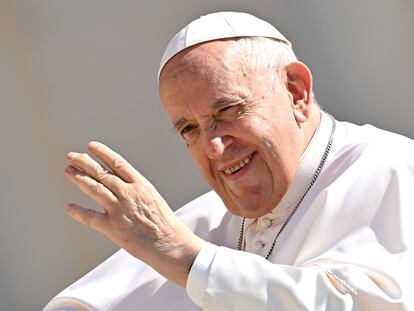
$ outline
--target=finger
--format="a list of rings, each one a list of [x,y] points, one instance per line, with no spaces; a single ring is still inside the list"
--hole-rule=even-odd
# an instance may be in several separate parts
[[[68,152],[67,157],[72,165],[80,169],[92,178],[108,187],[112,192],[117,193],[117,189],[121,188],[123,181],[119,178],[106,169],[100,164],[93,159],[86,153]]]
[[[109,213],[113,211],[115,206],[118,204],[118,200],[116,196],[106,187],[101,183],[88,176],[84,173],[78,169],[72,166],[67,166],[65,170],[65,174],[72,183],[73,183],[102,207],[105,211]]]
[[[69,216],[80,223],[100,232],[104,233],[106,230],[108,222],[108,215],[95,210],[89,209],[84,208],[78,205],[73,203],[68,203],[70,204],[66,204],[65,208]]]
[[[105,145],[101,143],[95,142],[90,142],[88,145],[89,150],[96,156],[110,169],[118,176],[126,182],[128,183],[132,183],[140,179],[140,174],[133,168],[131,164],[126,161],[122,156],[115,152]]]

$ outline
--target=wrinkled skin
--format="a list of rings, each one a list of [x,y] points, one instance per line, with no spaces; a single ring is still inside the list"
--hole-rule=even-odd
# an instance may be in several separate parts
[[[86,154],[70,152],[67,156],[69,163],[65,171],[66,177],[93,199],[103,208],[104,213],[83,208],[75,204],[67,204],[67,211],[72,218],[106,235],[115,243],[126,250],[134,256],[144,261],[170,280],[180,285],[185,286],[188,270],[191,264],[202,245],[203,241],[195,235],[180,221],[154,187],[127,162],[120,156],[103,144],[92,142],[88,145],[89,151],[106,165],[111,172],[105,169]]]
[[[168,63],[162,73],[160,84],[160,95],[166,112],[187,144],[188,149],[204,178],[223,200],[226,206],[233,214],[253,218],[259,217],[269,212],[278,204],[295,175],[299,160],[311,137],[319,121],[319,112],[311,100],[311,76],[306,66],[300,63],[291,63],[281,72],[280,77],[275,79],[264,70],[252,69],[244,64],[243,58],[226,58],[225,50],[229,42],[224,40],[201,45],[175,57]],[[235,166],[245,159],[250,162],[235,174],[226,174],[225,170]]]
[[[235,66],[225,62],[223,57],[227,41],[213,41],[179,53],[167,64],[162,73],[160,83],[160,94],[167,113],[183,137],[201,173],[211,186],[220,196],[232,213],[247,217],[260,217],[274,208],[286,191],[295,174],[299,159],[310,140],[319,123],[319,110],[312,100],[312,78],[306,66],[300,63],[290,63],[283,71],[277,83],[260,72],[251,72],[244,70],[229,70]],[[181,286],[185,286],[191,264],[204,243],[202,239],[193,234],[177,217],[154,187],[123,158],[103,144],[92,142],[88,145],[89,152],[101,161],[109,170],[105,169],[88,155],[75,152],[67,153],[68,164],[65,171],[67,178],[104,208],[102,213],[71,203],[66,206],[69,217],[102,233],[134,256],[144,261],[165,277]],[[234,174],[225,174],[242,160],[249,162]]]

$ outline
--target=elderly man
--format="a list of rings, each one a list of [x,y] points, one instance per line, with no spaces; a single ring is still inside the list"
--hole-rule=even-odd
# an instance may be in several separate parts
[[[271,310],[407,310],[411,307],[408,280],[414,276],[409,262],[413,240],[409,232],[414,200],[414,143],[407,138],[368,126],[360,126],[338,121],[321,111],[314,98],[311,73],[305,65],[297,60],[287,39],[268,23],[244,13],[222,12],[205,16],[190,23],[171,40],[161,62],[159,74],[159,91],[165,110],[183,140],[202,174],[214,191],[194,200],[174,214],[152,185],[122,158],[103,144],[90,142],[88,150],[106,165],[107,170],[85,154],[69,152],[66,174],[71,181],[100,204],[104,212],[93,211],[74,204],[67,204],[67,211],[72,218],[106,235],[123,249],[53,299],[44,310]]]

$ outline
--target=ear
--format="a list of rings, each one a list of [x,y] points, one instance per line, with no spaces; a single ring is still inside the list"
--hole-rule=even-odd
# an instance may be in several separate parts
[[[304,64],[300,62],[292,62],[285,67],[286,79],[286,84],[288,92],[291,94],[292,106],[295,119],[298,123],[303,123],[308,120],[310,114],[312,99],[312,75],[308,67]]]

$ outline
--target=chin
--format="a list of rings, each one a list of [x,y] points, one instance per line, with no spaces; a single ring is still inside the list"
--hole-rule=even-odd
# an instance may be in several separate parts
[[[263,216],[271,211],[273,209],[257,209],[257,204],[248,205],[246,204],[238,204],[233,201],[229,202],[227,202],[223,200],[228,211],[234,215],[247,218],[257,218]]]

